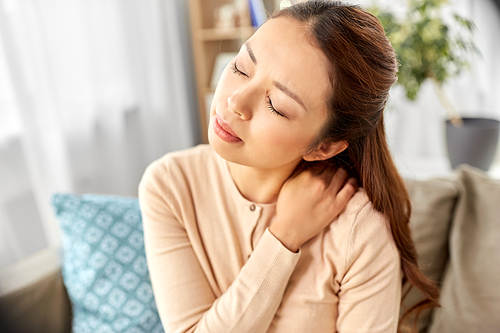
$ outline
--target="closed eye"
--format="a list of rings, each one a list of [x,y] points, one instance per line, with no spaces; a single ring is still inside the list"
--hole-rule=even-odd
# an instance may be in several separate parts
[[[286,119],[286,116],[275,109],[269,96],[266,96],[266,100],[268,107],[268,108],[271,112],[272,113],[282,117],[285,117]]]
[[[286,117],[286,116],[275,109],[269,96],[267,94],[266,97],[266,103],[268,108],[271,112],[271,113],[276,115],[279,116],[287,118]],[[243,76],[248,77],[249,77],[246,73],[242,72],[237,66],[236,61],[234,61],[231,65],[231,69],[234,74]]]
[[[236,61],[235,61],[231,64],[231,68],[234,74],[246,76],[244,77],[248,77],[248,75],[247,74],[243,72],[239,69],[238,68],[236,64]]]

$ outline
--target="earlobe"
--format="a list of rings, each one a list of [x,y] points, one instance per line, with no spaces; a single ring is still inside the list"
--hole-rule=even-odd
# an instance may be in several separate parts
[[[304,156],[302,157],[306,161],[315,161],[326,160],[340,153],[345,150],[348,146],[347,142],[343,141],[339,141],[332,143],[323,143],[320,147]]]

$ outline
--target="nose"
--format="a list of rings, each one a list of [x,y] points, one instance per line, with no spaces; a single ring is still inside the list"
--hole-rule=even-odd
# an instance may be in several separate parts
[[[228,97],[227,100],[228,107],[230,111],[238,115],[241,119],[245,120],[249,120],[252,116],[251,103],[252,100],[249,95],[248,91],[244,91],[238,90]]]

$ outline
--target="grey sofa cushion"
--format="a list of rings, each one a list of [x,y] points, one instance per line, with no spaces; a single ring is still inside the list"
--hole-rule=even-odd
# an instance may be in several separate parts
[[[487,333],[500,332],[500,182],[487,177],[480,171],[471,167],[463,166],[458,173],[460,181],[463,187],[463,192],[458,202],[450,236],[450,262],[444,278],[441,298],[442,308],[436,309],[434,319],[430,329],[430,333]]]
[[[448,257],[448,236],[454,208],[459,194],[459,190],[455,179],[433,179],[425,181],[405,180],[412,204],[412,212],[410,220],[410,226],[419,257],[419,265],[423,272],[432,280],[436,282],[441,281]],[[424,299],[419,289],[413,288],[404,300],[402,312]],[[421,313],[418,320],[418,327],[420,332],[426,331],[430,323],[432,310],[428,310]],[[413,323],[414,316],[409,321]]]
[[[16,333],[20,332],[41,333],[69,333],[71,330],[71,306],[63,281],[60,269],[50,274],[44,278],[22,289],[0,297],[0,332],[5,333]]]

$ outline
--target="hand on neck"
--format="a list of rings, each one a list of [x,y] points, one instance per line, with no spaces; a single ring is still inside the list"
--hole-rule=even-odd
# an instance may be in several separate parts
[[[275,203],[278,197],[279,192],[284,182],[288,179],[299,162],[299,161],[274,169],[263,169],[227,162],[232,178],[240,192],[247,200],[258,203]]]

